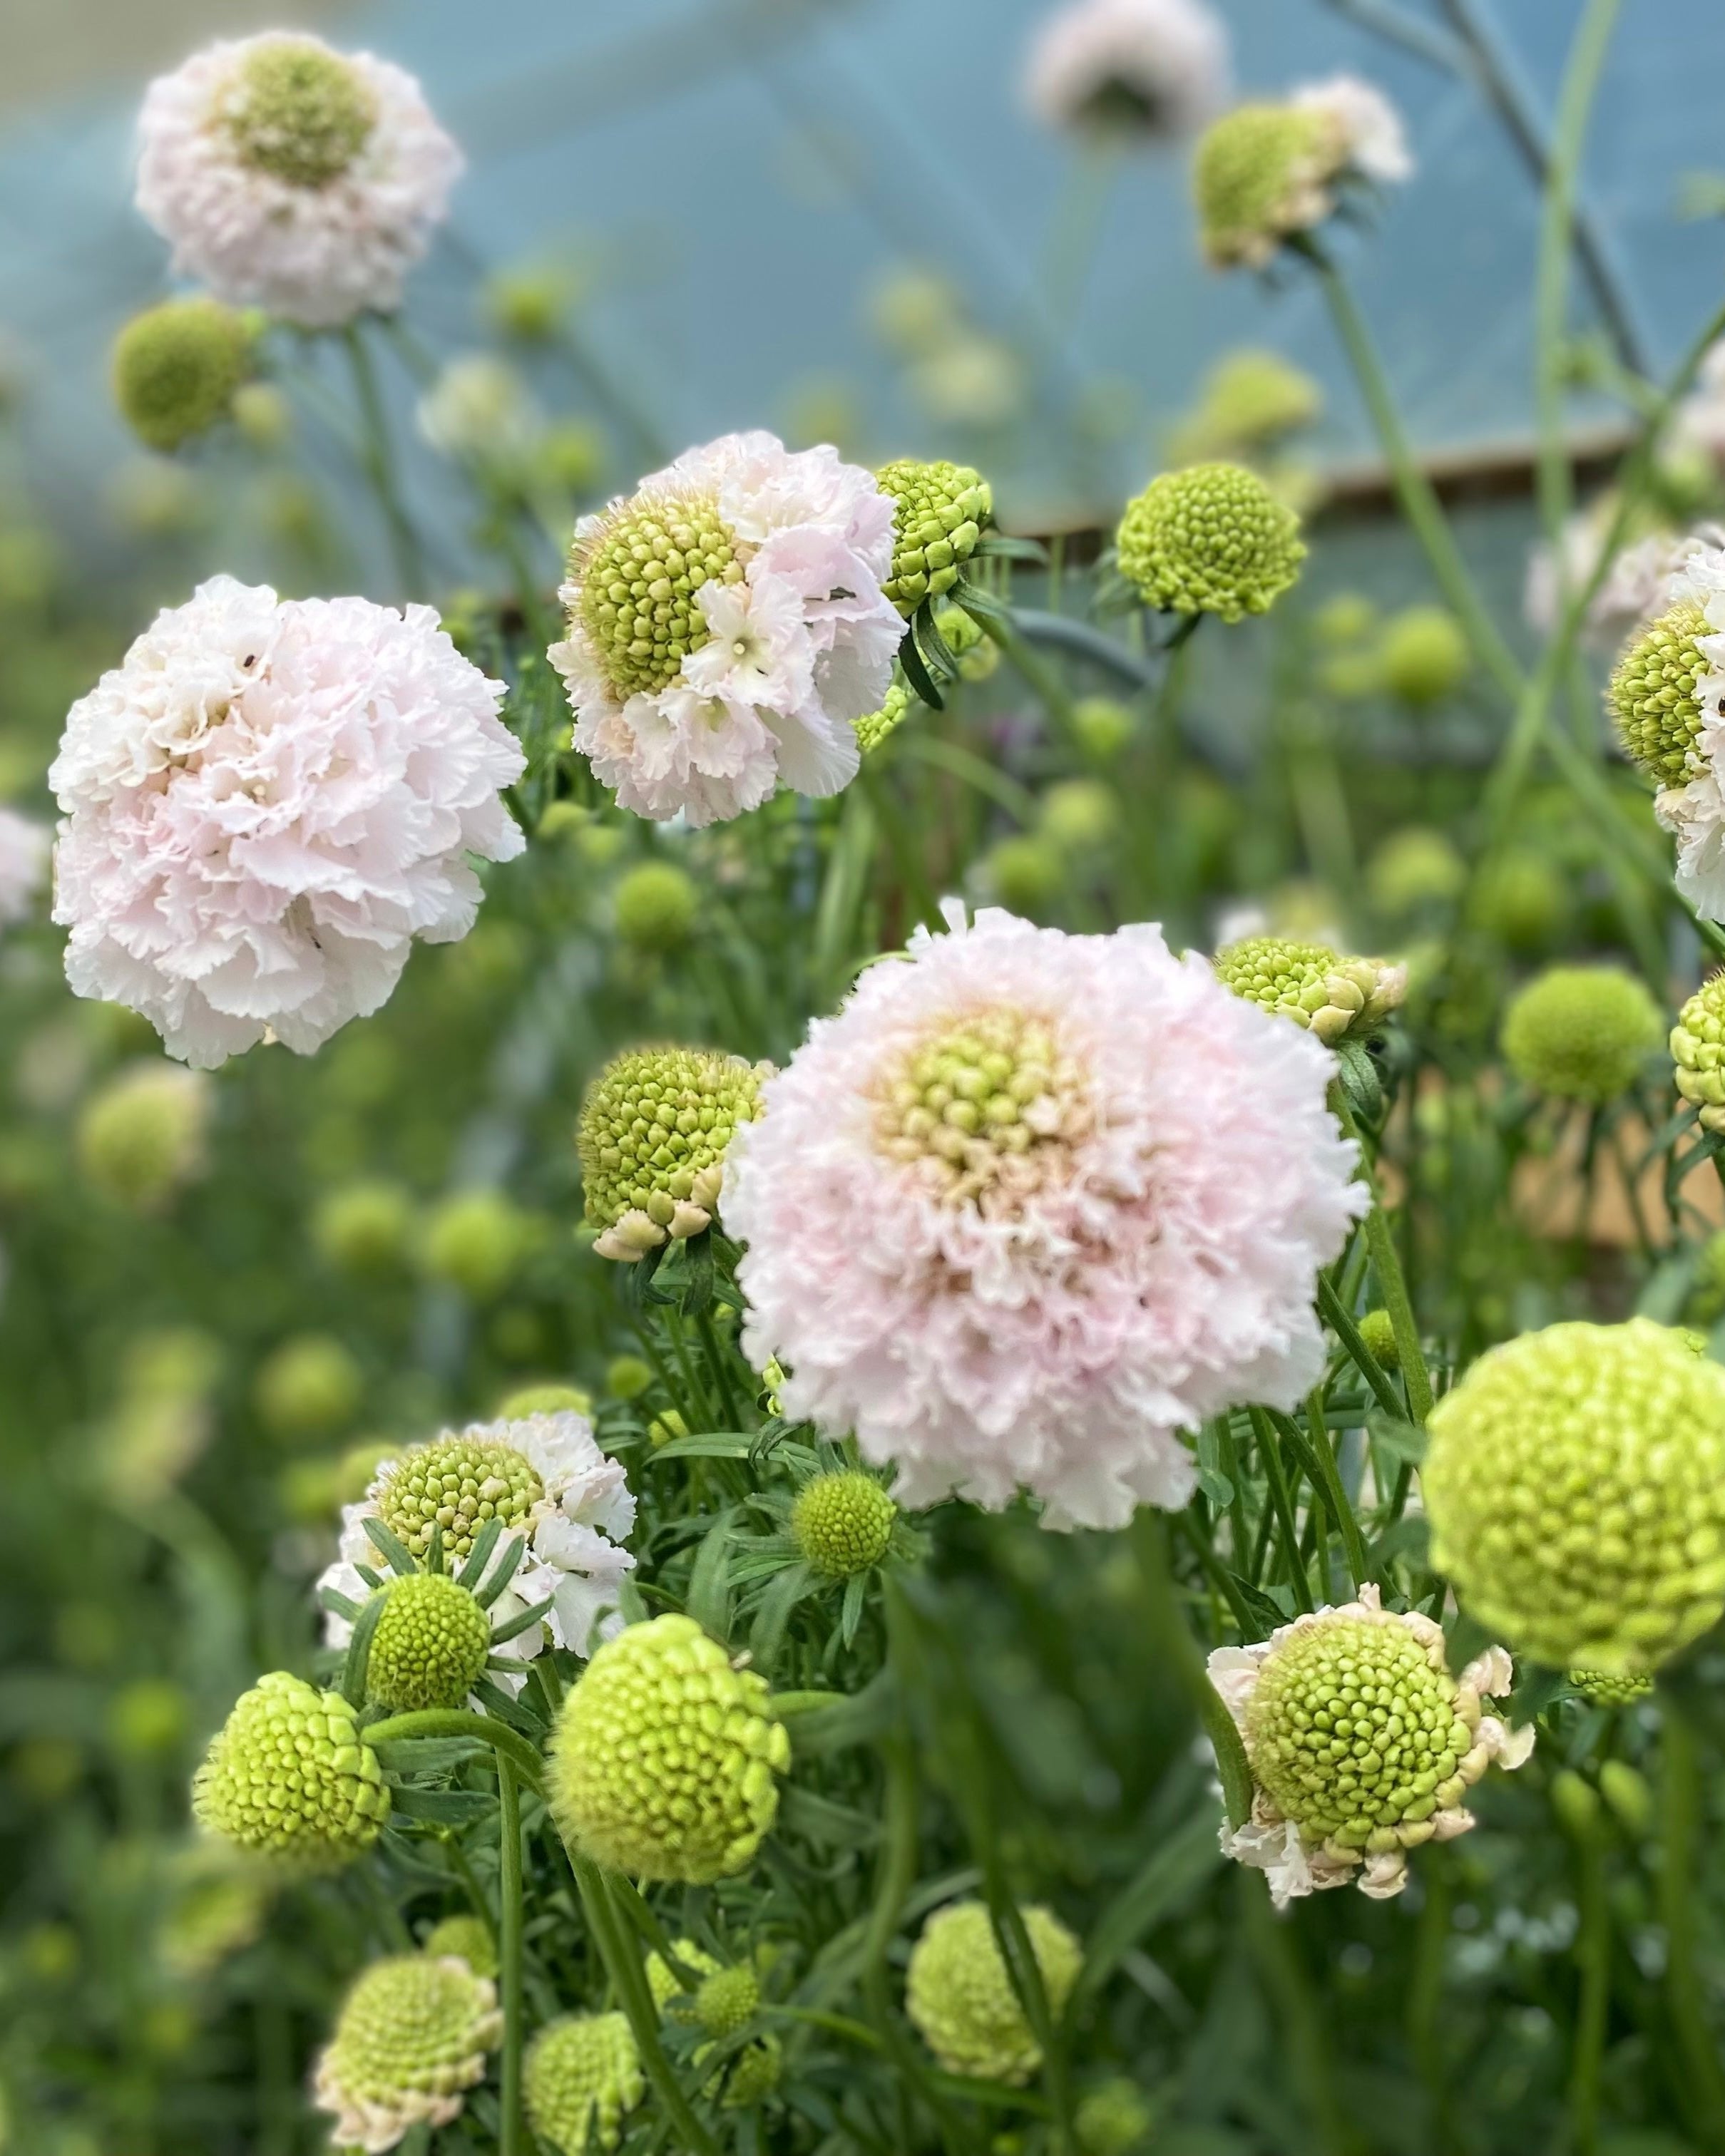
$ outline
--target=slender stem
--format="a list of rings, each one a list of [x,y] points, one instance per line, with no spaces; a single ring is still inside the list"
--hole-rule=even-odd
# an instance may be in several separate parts
[[[523,2046],[522,1958],[523,1907],[521,1845],[519,1790],[511,1759],[500,1753],[497,1767],[500,1821],[500,1902],[499,1949],[504,2030],[501,2069],[501,2111],[499,2156],[521,2156],[521,2076]]]
[[[419,540],[401,498],[388,419],[372,352],[366,342],[360,322],[350,322],[342,332],[362,421],[362,459],[388,529],[398,581],[407,598],[423,598],[429,593],[429,580]]]
[[[1360,1174],[1372,1193],[1372,1204],[1364,1223],[1364,1235],[1374,1274],[1392,1324],[1413,1420],[1423,1426],[1435,1402],[1414,1315],[1400,1260],[1365,1144],[1337,1082],[1331,1085],[1330,1102],[1346,1131],[1359,1146]]]
[[[1280,1447],[1279,1435],[1262,1409],[1252,1408],[1249,1411],[1279,1529],[1288,1581],[1301,1609],[1309,1611],[1313,1606],[1309,1580],[1300,1553],[1298,1527]]]
[[[1198,1646],[1178,1607],[1174,1591],[1163,1522],[1153,1510],[1141,1509],[1131,1529],[1139,1577],[1154,1634],[1170,1661],[1175,1676],[1204,1727],[1214,1751],[1228,1823],[1233,1827],[1242,1826],[1250,1815],[1254,1786],[1243,1741],[1231,1715],[1211,1681]]]
[[[1404,1407],[1387,1374],[1367,1346],[1355,1322],[1327,1277],[1320,1272],[1317,1283],[1317,1299],[1320,1313],[1341,1343],[1383,1408],[1399,1419],[1404,1414]]]
[[[1310,1448],[1318,1466],[1326,1502],[1339,1528],[1351,1587],[1356,1591],[1368,1574],[1369,1568],[1363,1537],[1354,1511],[1343,1486],[1325,1421],[1323,1393],[1321,1386],[1309,1398],[1307,1417]],[[1327,1590],[1327,1566],[1324,1582]]]
[[[1694,1730],[1674,1686],[1660,1691],[1664,1753],[1658,1901],[1666,1941],[1666,1995],[1671,2027],[1690,2081],[1695,2109],[1706,2127],[1706,2139],[1715,2147],[1725,2146],[1725,2082],[1716,2041],[1709,2029],[1697,1954],[1697,1890],[1702,1809],[1700,1770]]]
[[[465,1738],[487,1743],[509,1760],[524,1783],[537,1793],[543,1793],[544,1759],[526,1738],[496,1718],[456,1709],[426,1709],[393,1716],[364,1727],[361,1733],[368,1746],[422,1738]]]
[[[1577,1848],[1579,1921],[1574,1950],[1580,1984],[1571,2067],[1568,2100],[1574,2156],[1597,2156],[1601,2070],[1607,2022],[1610,1968],[1610,1917],[1605,1874],[1605,1840],[1601,1823],[1595,1820],[1579,1837]]]

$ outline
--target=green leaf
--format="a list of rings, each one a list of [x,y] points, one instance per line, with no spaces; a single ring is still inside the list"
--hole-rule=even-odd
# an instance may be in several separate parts
[[[1373,1409],[1368,1413],[1367,1427],[1373,1442],[1398,1463],[1405,1462],[1417,1467],[1422,1464],[1430,1442],[1426,1430],[1410,1422],[1390,1416],[1380,1409]]]
[[[493,1648],[517,1637],[541,1621],[553,1607],[554,1598],[547,1597],[544,1600],[527,1607],[506,1622],[495,1627],[491,1635]]]
[[[749,1457],[754,1445],[754,1439],[737,1434],[716,1434],[675,1438],[652,1448],[645,1458],[654,1460],[676,1458],[701,1458],[740,1460]]]
[[[814,1584],[813,1575],[806,1563],[794,1563],[776,1575],[762,1595],[749,1635],[752,1667],[769,1679],[782,1647],[787,1625],[798,1604],[809,1593]]]
[[[688,1614],[714,1639],[723,1643],[729,1639],[732,1610],[732,1593],[728,1571],[737,1509],[729,1506],[720,1514],[701,1543],[692,1568],[685,1606]]]
[[[1381,1079],[1377,1066],[1363,1042],[1346,1036],[1334,1045],[1342,1089],[1353,1113],[1369,1127],[1375,1127],[1383,1116],[1384,1103]]]
[[[819,1847],[837,1849],[868,1847],[879,1839],[880,1822],[870,1815],[798,1786],[787,1789],[781,1803],[779,1821],[781,1830],[792,1832]]]
[[[824,1754],[876,1741],[892,1726],[899,1708],[897,1691],[889,1671],[882,1670],[860,1691],[832,1706],[798,1714],[790,1724],[793,1753],[798,1758]]]
[[[1512,1727],[1520,1727],[1534,1720],[1557,1700],[1568,1685],[1568,1672],[1525,1661],[1510,1702],[1510,1719]]]
[[[408,1817],[443,1824],[462,1824],[490,1816],[497,1810],[495,1795],[486,1791],[434,1790],[398,1785],[391,1792],[393,1810]]]
[[[1285,1609],[1259,1587],[1236,1572],[1229,1569],[1227,1575],[1235,1594],[1260,1629],[1256,1637],[1265,1638],[1279,1627],[1291,1622],[1291,1609]]]
[[[1230,1505],[1235,1495],[1234,1484],[1219,1466],[1219,1433],[1214,1423],[1206,1423],[1199,1428],[1197,1444],[1198,1481],[1206,1497],[1218,1507]]]
[[[490,1578],[475,1591],[475,1599],[482,1607],[490,1608],[501,1598],[523,1559],[526,1553],[526,1541],[517,1535],[511,1541]]]
[[[410,1738],[387,1740],[374,1747],[381,1765],[388,1771],[400,1774],[443,1774],[490,1755],[490,1748],[480,1741],[465,1738]]]
[[[379,1517],[368,1515],[361,1522],[368,1538],[398,1576],[412,1575],[420,1568],[405,1547]]]
[[[1080,1999],[1096,1992],[1147,1933],[1183,1907],[1224,1862],[1214,1815],[1201,1807],[1170,1838],[1158,1844],[1134,1878],[1111,1897],[1088,1943],[1076,1994]]]
[[[369,1598],[358,1614],[343,1665],[341,1683],[341,1695],[355,1710],[365,1706],[371,1645],[382,1610],[385,1597],[378,1593]]]
[[[495,1514],[484,1522],[475,1537],[469,1557],[456,1575],[457,1584],[475,1589],[482,1580],[485,1568],[501,1534],[503,1522]]]
[[[899,649],[898,659],[908,684],[922,702],[936,711],[944,710],[944,697],[924,660],[918,647],[913,629],[907,627]]]

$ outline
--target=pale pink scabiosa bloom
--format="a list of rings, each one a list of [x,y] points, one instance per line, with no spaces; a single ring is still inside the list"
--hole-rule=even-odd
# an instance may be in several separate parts
[[[399,305],[404,274],[424,254],[464,162],[457,146],[438,124],[412,75],[368,54],[341,54],[307,33],[269,33],[240,41],[219,41],[150,85],[140,116],[136,206],[172,247],[172,270],[198,280],[230,305],[255,305],[304,328],[339,327],[367,310],[389,312]]]
[[[726,1226],[748,1245],[738,1273],[748,1304],[744,1343],[755,1367],[784,1366],[783,1410],[835,1435],[853,1430],[868,1460],[898,1465],[895,1496],[914,1507],[954,1492],[998,1508],[1024,1488],[1043,1500],[1049,1526],[1120,1527],[1139,1502],[1183,1505],[1195,1476],[1178,1432],[1241,1401],[1292,1405],[1322,1372],[1324,1350],[1311,1307],[1317,1267],[1336,1255],[1367,1197],[1324,1100],[1332,1060],[1314,1039],[1229,994],[1199,956],[1176,960],[1153,926],[1076,937],[984,909],[969,928],[953,904],[945,936],[917,932],[903,961],[871,966],[835,1018],[817,1021],[786,1070],[765,1082],[762,1121],[737,1126],[726,1159]]]
[[[1588,604],[1584,623],[1584,639],[1594,648],[1609,648],[1662,609],[1671,580],[1695,553],[1725,546],[1725,529],[1709,522],[1682,535],[1666,528],[1646,532],[1617,552]],[[1523,612],[1528,624],[1543,637],[1556,634],[1568,598],[1585,588],[1596,572],[1618,509],[1617,496],[1609,492],[1567,518],[1555,546],[1543,541],[1530,551],[1524,588]]]
[[[471,927],[481,891],[468,856],[506,860],[526,843],[498,795],[524,768],[521,748],[495,716],[504,690],[459,654],[429,608],[395,611],[357,598],[279,602],[272,590],[219,576],[157,619],[71,713],[49,782],[64,813],[56,851],[54,919],[71,927],[65,971],[76,993],[127,1004],[156,1024],[171,1055],[207,1068],[272,1034],[298,1052],[311,1052],[351,1018],[376,1010],[394,989],[414,937],[454,942]]]
[[[844,463],[830,446],[791,454],[769,433],[728,434],[684,456],[577,526],[562,598],[569,633],[548,654],[564,678],[576,721],[573,740],[624,807],[661,821],[680,814],[696,826],[732,818],[766,801],[781,782],[812,797],[835,793],[855,774],[860,756],[852,722],[881,707],[904,624],[881,588],[891,568],[894,505],[868,471]]]
[[[1180,137],[1197,132],[1224,106],[1230,93],[1228,37],[1219,18],[1199,0],[1072,0],[1045,21],[1029,49],[1023,83],[1024,99],[1034,115],[1050,126],[1127,137]]]
[[[1400,183],[1411,177],[1414,168],[1400,115],[1389,98],[1373,85],[1355,75],[1342,74],[1296,87],[1290,95],[1289,102],[1296,108],[1322,113],[1334,122],[1341,146],[1340,164],[1365,178],[1381,184]]]
[[[1222,1827],[1222,1849],[1238,1861],[1266,1871],[1275,1903],[1353,1882],[1373,1899],[1399,1895],[1407,1881],[1409,1849],[1461,1835],[1476,1824],[1461,1800],[1494,1759],[1507,1769],[1521,1766],[1534,1747],[1533,1727],[1513,1731],[1482,1704],[1507,1697],[1513,1681],[1511,1659],[1494,1645],[1452,1677],[1441,1626],[1421,1614],[1384,1612],[1378,1585],[1365,1583],[1356,1602],[1303,1614],[1256,1645],[1216,1649],[1209,1658],[1209,1675],[1240,1732],[1255,1786],[1251,1816],[1241,1827]],[[1336,1728],[1351,1731],[1337,1756]]]
[[[525,1549],[505,1591],[489,1608],[494,1631],[539,1604],[551,1604],[544,1617],[498,1650],[525,1665],[548,1642],[585,1657],[597,1627],[608,1637],[616,1621],[602,1622],[636,1560],[620,1543],[634,1526],[635,1502],[621,1466],[600,1451],[584,1415],[563,1410],[465,1428],[408,1448],[380,1463],[364,1500],[344,1507],[339,1555],[317,1582],[328,1645],[346,1648],[353,1623],[343,1604],[358,1606],[372,1590],[360,1567],[387,1576],[387,1562],[365,1530],[366,1519],[379,1520],[416,1559],[425,1560],[437,1526],[448,1568],[459,1571],[490,1517],[502,1523],[485,1575],[492,1577],[517,1538]],[[499,1681],[518,1690],[521,1678],[504,1672]]]
[[[1651,639],[1664,630],[1669,677],[1651,709],[1665,723],[1652,731],[1681,741],[1683,779],[1661,783],[1653,803],[1658,821],[1676,839],[1675,887],[1706,920],[1725,921],[1725,548],[1703,545],[1692,548],[1665,583],[1656,619],[1645,633]],[[1614,694],[1636,649],[1632,642],[1613,678]]]
[[[51,844],[50,834],[44,825],[0,804],[0,928],[28,919],[45,880]]]

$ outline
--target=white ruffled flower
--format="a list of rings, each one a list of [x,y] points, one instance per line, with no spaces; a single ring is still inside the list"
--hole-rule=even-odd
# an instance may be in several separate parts
[[[1725,921],[1725,547],[1702,545],[1692,549],[1659,594],[1656,611],[1685,600],[1701,608],[1710,629],[1695,640],[1710,670],[1695,685],[1695,702],[1702,721],[1690,756],[1698,767],[1686,784],[1662,788],[1655,797],[1655,814],[1676,840],[1676,888],[1704,919]]]
[[[140,116],[136,206],[173,248],[173,272],[198,280],[230,305],[256,305],[304,328],[340,326],[367,311],[390,311],[399,305],[404,274],[424,254],[464,162],[458,147],[433,117],[416,80],[399,68],[366,53],[342,55],[307,33],[272,33],[213,44],[149,86]]]
[[[1342,74],[1294,89],[1288,101],[1296,107],[1327,115],[1338,128],[1346,164],[1364,177],[1382,184],[1402,182],[1412,177],[1414,168],[1400,114],[1387,96],[1373,85],[1355,75]]]
[[[1219,18],[1199,0],[1072,0],[1044,23],[1029,51],[1023,85],[1026,102],[1035,116],[1051,126],[1178,138],[1196,133],[1224,106],[1230,91],[1227,33]]]
[[[1651,532],[1619,551],[1588,605],[1584,625],[1585,641],[1597,649],[1615,649],[1629,634],[1663,610],[1675,576],[1695,554],[1725,546],[1725,528],[1708,522],[1684,535],[1666,531]],[[1617,497],[1607,493],[1567,518],[1556,547],[1543,541],[1530,551],[1523,594],[1523,612],[1528,625],[1543,637],[1556,634],[1567,597],[1584,588],[1596,572],[1617,509]]]
[[[512,1636],[501,1650],[526,1666],[547,1643],[586,1656],[598,1635],[608,1638],[621,1624],[615,1614],[621,1584],[636,1561],[619,1543],[633,1529],[636,1507],[622,1466],[599,1450],[586,1417],[565,1410],[468,1427],[381,1461],[364,1500],[344,1508],[339,1554],[317,1582],[327,1645],[344,1650],[352,1638],[352,1620],[341,1605],[362,1604],[386,1564],[364,1527],[367,1518],[382,1522],[417,1558],[425,1556],[431,1523],[441,1526],[449,1567],[459,1570],[485,1521],[495,1514],[505,1520],[485,1573],[493,1579],[516,1540],[524,1548],[506,1589],[489,1607],[494,1631],[508,1627],[528,1609],[549,1604],[543,1618]],[[519,1690],[521,1676],[494,1672],[506,1689]]]
[[[51,845],[50,834],[44,825],[0,804],[0,928],[28,919],[45,880]]]
[[[521,748],[495,715],[505,690],[459,654],[429,608],[396,611],[357,598],[278,602],[274,592],[219,576],[157,619],[71,713],[49,782],[64,813],[56,852],[56,920],[71,927],[66,973],[76,993],[127,1004],[156,1024],[172,1055],[207,1068],[272,1034],[300,1053],[311,1052],[350,1019],[377,1010],[395,988],[414,937],[454,942],[471,927],[481,892],[469,857],[511,859],[526,843],[498,795],[524,768]]]
[[[696,826],[732,817],[764,802],[781,783],[815,797],[840,791],[859,767],[853,721],[880,707],[904,625],[881,589],[892,559],[893,505],[867,471],[843,463],[829,446],[792,454],[768,433],[726,436],[680,459],[577,526],[562,598],[569,634],[548,654],[563,677],[576,718],[573,741],[624,807],[659,820],[681,814]]]
[[[1420,1612],[1385,1613],[1377,1584],[1364,1584],[1356,1601],[1303,1614],[1260,1643],[1214,1650],[1208,1660],[1209,1678],[1240,1732],[1254,1776],[1251,1815],[1243,1825],[1221,1827],[1224,1854],[1266,1872],[1275,1904],[1350,1883],[1374,1900],[1398,1895],[1406,1884],[1408,1850],[1466,1833],[1476,1822],[1460,1799],[1492,1762],[1508,1770],[1524,1764],[1536,1742],[1532,1724],[1516,1731],[1483,1706],[1510,1694],[1514,1676],[1508,1653],[1494,1645],[1450,1679],[1442,1628]],[[1352,1755],[1337,1763],[1328,1748],[1299,1751],[1316,1711],[1345,1708],[1357,1739]],[[1268,1665],[1275,1672],[1274,1727],[1257,1729],[1253,1706]],[[1329,1634],[1350,1631],[1346,1662],[1314,1661]],[[1361,1779],[1377,1776],[1382,1787],[1362,1792]],[[1358,1686],[1378,1695],[1362,1702]]]

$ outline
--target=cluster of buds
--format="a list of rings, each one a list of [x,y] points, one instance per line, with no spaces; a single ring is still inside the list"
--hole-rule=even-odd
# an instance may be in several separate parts
[[[1406,966],[1373,957],[1343,956],[1329,946],[1260,935],[1223,947],[1213,960],[1214,971],[1233,993],[1276,1014],[1287,1017],[1329,1045],[1348,1035],[1365,1035],[1401,1003],[1406,992]]]

